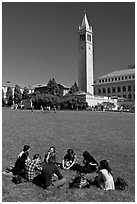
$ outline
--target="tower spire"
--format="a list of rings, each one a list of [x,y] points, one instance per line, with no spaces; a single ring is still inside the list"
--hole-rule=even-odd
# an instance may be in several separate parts
[[[84,9],[84,16],[82,21],[81,28],[85,28],[89,29],[90,26],[89,25],[87,18],[86,11]]]

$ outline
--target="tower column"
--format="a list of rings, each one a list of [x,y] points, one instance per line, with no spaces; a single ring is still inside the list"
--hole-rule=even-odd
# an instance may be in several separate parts
[[[78,34],[79,38],[78,55],[78,85],[81,91],[88,92],[92,94],[92,95],[94,94],[93,85],[94,80],[93,79],[93,36],[92,27],[90,26],[89,25],[87,18],[86,13],[85,13],[83,18],[81,26],[79,26],[79,30]]]

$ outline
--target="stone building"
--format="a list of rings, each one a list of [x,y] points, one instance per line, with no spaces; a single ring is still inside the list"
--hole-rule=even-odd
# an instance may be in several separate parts
[[[6,84],[2,84],[2,88],[4,95],[5,100],[6,98],[7,88],[10,87],[11,87],[12,91],[13,98],[14,96],[15,84],[9,83],[4,83]],[[33,92],[34,92],[34,88],[30,86],[28,86],[27,89],[29,90],[29,94]],[[20,85],[20,90],[23,95],[23,92],[25,87],[21,86]]]
[[[41,93],[47,93],[47,85],[45,84],[42,85],[40,84],[32,87],[34,87],[34,90],[35,92],[38,91]],[[61,84],[57,84],[59,88],[59,95],[62,96],[66,95],[69,91],[70,88],[66,87]]]
[[[94,93],[95,95],[113,97],[117,96],[119,98],[124,98],[130,101],[132,100],[133,102],[135,99],[135,68],[131,68],[129,69],[117,71],[113,71],[115,72],[110,73],[98,78],[95,82],[94,85]]]

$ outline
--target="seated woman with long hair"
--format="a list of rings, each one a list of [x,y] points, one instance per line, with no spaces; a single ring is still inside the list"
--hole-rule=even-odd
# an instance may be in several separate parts
[[[91,173],[97,170],[98,164],[98,162],[94,159],[93,155],[92,157],[88,151],[84,151],[86,152],[83,152],[83,164],[84,162],[83,171],[86,173]]]
[[[115,188],[113,176],[111,170],[107,161],[105,160],[104,160],[100,161],[99,169],[98,174],[99,175],[95,178],[95,182],[98,186],[99,187],[102,189],[107,191],[108,190],[115,190]]]
[[[67,153],[64,157],[62,163],[62,168],[65,169],[72,169],[73,171],[73,167],[76,163],[77,156],[76,155],[72,149],[68,149],[67,152]]]

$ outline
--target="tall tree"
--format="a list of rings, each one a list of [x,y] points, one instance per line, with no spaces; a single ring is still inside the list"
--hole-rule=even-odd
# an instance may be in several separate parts
[[[14,103],[17,104],[21,102],[22,96],[20,88],[20,86],[16,85],[15,84],[14,97]]]
[[[7,105],[11,106],[13,103],[13,95],[12,88],[11,87],[7,87],[6,97],[7,101]]]
[[[75,82],[72,86],[69,91],[70,94],[72,94],[78,91],[79,91],[79,89],[77,83]]]
[[[22,98],[23,99],[28,99],[29,97],[29,91],[27,87],[25,87],[23,91]]]
[[[2,106],[6,105],[5,104],[4,93],[3,88],[2,90]]]
[[[47,85],[47,89],[48,93],[52,94],[53,95],[59,95],[59,88],[54,78],[50,79]]]

